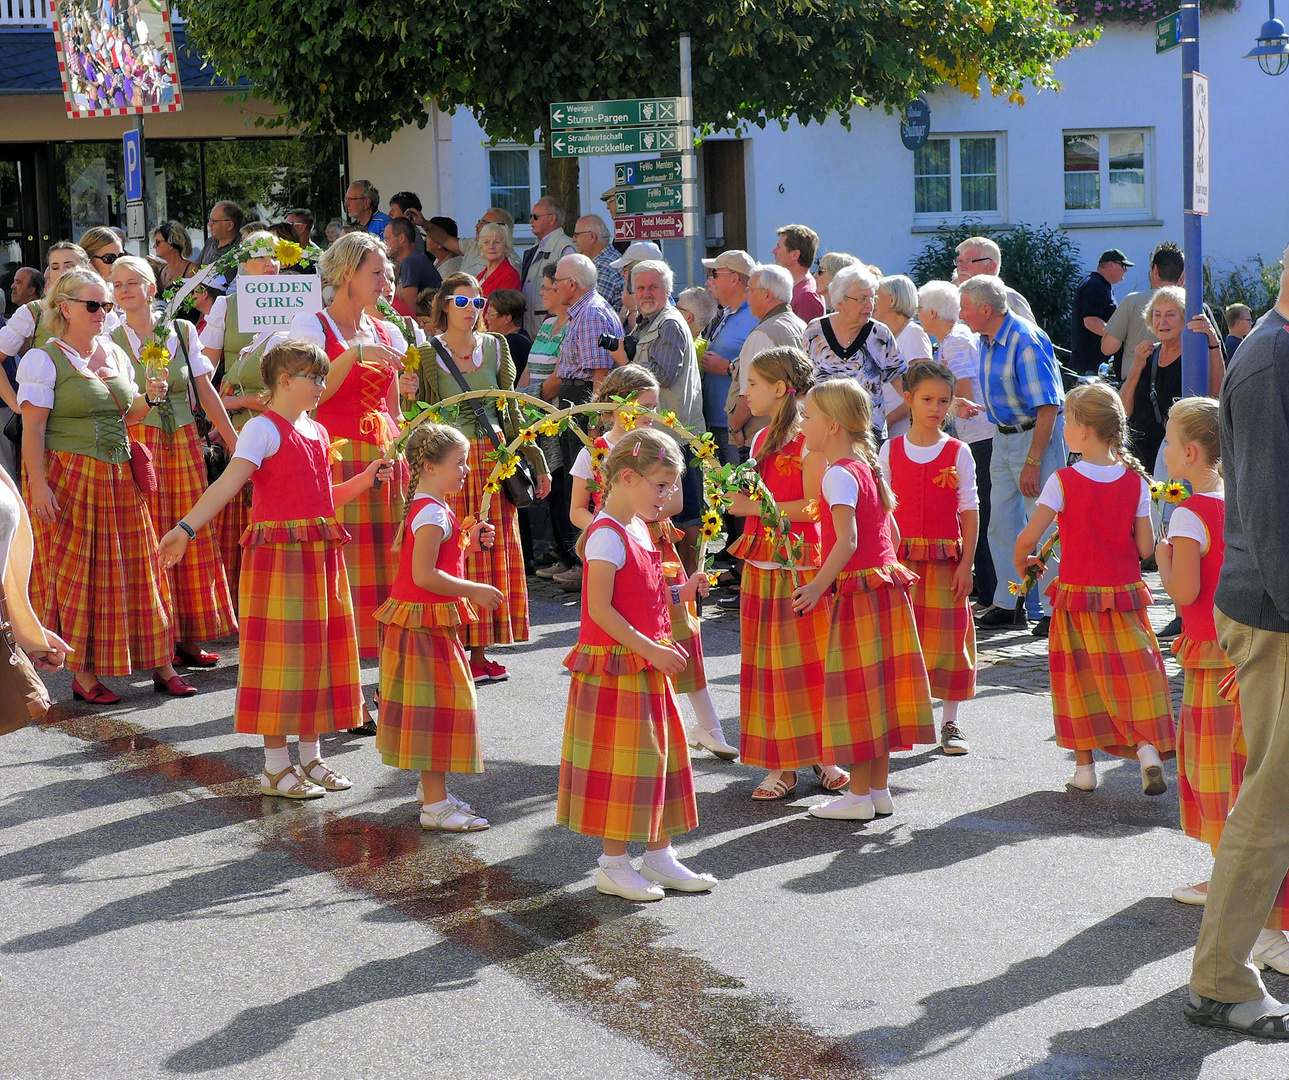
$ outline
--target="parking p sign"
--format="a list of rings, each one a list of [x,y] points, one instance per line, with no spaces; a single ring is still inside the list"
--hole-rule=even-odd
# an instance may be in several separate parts
[[[126,202],[138,202],[143,200],[143,166],[140,133],[136,130],[124,132],[123,142],[125,169]]]

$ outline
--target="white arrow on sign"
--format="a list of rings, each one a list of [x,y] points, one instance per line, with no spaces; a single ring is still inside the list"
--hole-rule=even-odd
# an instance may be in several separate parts
[[[554,149],[563,152],[565,148],[565,142],[562,136],[553,140],[553,145]]]
[[[557,123],[561,123],[564,118],[563,110],[555,109],[552,113],[553,120]]]

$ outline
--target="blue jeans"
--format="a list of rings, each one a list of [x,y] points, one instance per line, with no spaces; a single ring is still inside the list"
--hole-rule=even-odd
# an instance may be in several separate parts
[[[988,536],[998,581],[994,593],[994,605],[1006,609],[1015,609],[1015,600],[1008,591],[1008,582],[1016,579],[1013,558],[1016,540],[1036,508],[1037,499],[1022,496],[1019,485],[1020,477],[1033,440],[1032,430],[1014,434],[995,433],[990,465],[991,501]],[[1063,436],[1065,419],[1059,414],[1053,432],[1040,464],[1040,492],[1050,475],[1066,464],[1067,452]],[[1057,574],[1059,559],[1054,555],[1048,562],[1046,572],[1036,587],[1027,594],[1026,607],[1032,617],[1051,614],[1051,604],[1044,591]],[[1050,529],[1044,534],[1043,541],[1050,535]]]

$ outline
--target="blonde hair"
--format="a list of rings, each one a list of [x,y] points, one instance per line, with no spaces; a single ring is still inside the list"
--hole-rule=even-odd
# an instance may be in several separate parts
[[[605,378],[595,393],[592,400],[597,403],[610,403],[615,398],[630,398],[648,390],[660,392],[659,383],[651,372],[634,364],[614,368]]]
[[[94,226],[81,235],[79,245],[89,257],[93,258],[112,245],[121,245],[121,238],[114,230],[105,226]]]
[[[140,275],[155,288],[157,283],[154,270],[148,260],[132,255],[125,255],[118,258],[112,265],[112,271],[110,276],[114,276],[118,268],[123,268],[132,270]]]
[[[882,473],[878,460],[876,440],[872,431],[872,404],[866,391],[850,378],[836,378],[817,383],[807,397],[825,418],[838,424],[848,440],[854,453],[872,470],[883,509],[889,512],[895,508],[896,500]]]
[[[646,478],[662,468],[675,469],[679,478],[685,472],[685,461],[678,444],[671,436],[653,428],[645,427],[629,431],[611,450],[600,469],[602,479],[601,506],[605,505],[614,484],[624,472],[631,470]],[[583,531],[575,550],[579,557],[583,557],[587,532]]]
[[[90,286],[97,285],[103,288],[107,295],[111,295],[111,289],[98,273],[85,267],[75,267],[64,272],[50,288],[41,302],[41,323],[55,337],[60,337],[67,331],[68,321],[62,310],[62,302],[78,299],[81,291]]]
[[[1130,451],[1130,432],[1127,414],[1119,395],[1105,383],[1092,383],[1078,386],[1067,395],[1065,405],[1067,419],[1087,426],[1095,436],[1108,446],[1111,456],[1138,474],[1151,485],[1154,478]]]
[[[752,357],[751,367],[771,383],[784,382],[788,391],[780,401],[777,412],[772,416],[760,448],[762,458],[778,451],[792,439],[799,429],[799,404],[801,395],[808,394],[814,385],[813,366],[806,354],[800,349],[788,346],[770,348]]]
[[[363,230],[346,233],[339,238],[323,253],[318,264],[323,284],[339,287],[355,274],[362,263],[371,253],[388,254],[383,242],[370,233]]]
[[[457,428],[448,425],[426,422],[419,425],[408,437],[405,450],[410,476],[404,499],[402,519],[392,545],[392,550],[399,551],[404,541],[410,509],[424,466],[441,464],[452,449],[460,449],[469,452],[470,442]]]
[[[1196,446],[1210,465],[1220,468],[1219,415],[1219,402],[1211,397],[1192,396],[1178,399],[1169,410],[1168,419],[1173,422],[1182,444]]]
[[[283,374],[317,375],[325,376],[329,374],[330,364],[325,352],[315,344],[306,340],[287,338],[273,345],[264,352],[260,364],[262,381],[265,388],[261,398],[266,404],[270,404]]]
[[[1156,290],[1147,303],[1142,316],[1149,327],[1152,323],[1154,311],[1162,303],[1169,303],[1175,306],[1184,321],[1186,308],[1186,297],[1184,289],[1176,285],[1166,285]]]

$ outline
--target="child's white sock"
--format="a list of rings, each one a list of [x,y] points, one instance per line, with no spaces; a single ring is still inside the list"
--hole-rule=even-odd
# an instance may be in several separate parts
[[[320,740],[316,738],[312,741],[300,740],[298,748],[299,758],[299,764],[304,768],[321,759]]]
[[[281,747],[265,747],[265,770],[268,775],[275,775],[290,767],[291,763],[288,751],[285,745]]]
[[[1137,751],[1137,755],[1142,767],[1158,766],[1162,765],[1161,757],[1156,747],[1148,743],[1141,746]]]
[[[720,732],[721,729],[709,688],[705,687],[692,692],[687,695],[696,715],[698,727],[702,730],[710,732]]]
[[[875,801],[881,799],[889,799],[890,795],[889,788],[878,789],[874,788],[870,788],[868,795],[869,798]]]
[[[955,700],[954,701],[944,700],[942,703],[942,723],[956,723],[957,715],[960,702]]]
[[[678,860],[673,847],[670,845],[664,849],[646,850],[643,862],[659,873],[673,879],[684,880],[690,880],[701,876],[692,872]]]
[[[862,805],[873,801],[873,792],[868,792],[861,795],[854,794],[853,792],[848,791],[833,803],[827,805],[841,807],[845,807]]]
[[[611,856],[603,854],[598,858],[598,863],[601,868],[608,870],[621,867],[630,864],[630,857],[628,853],[616,856]]]

